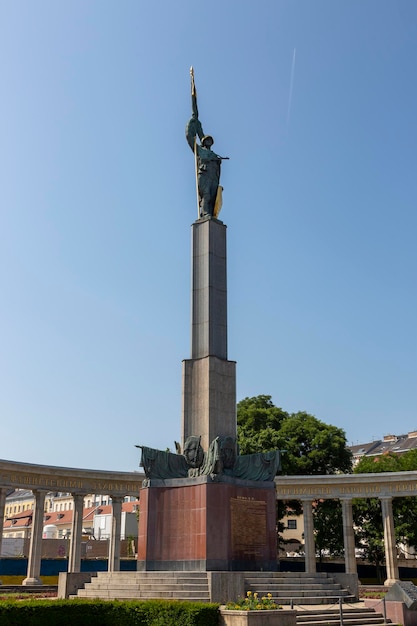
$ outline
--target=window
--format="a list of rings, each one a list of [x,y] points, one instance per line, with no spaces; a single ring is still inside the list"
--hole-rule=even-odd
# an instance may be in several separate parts
[[[294,530],[297,529],[297,520],[295,519],[289,519],[287,523],[287,528],[290,529]]]

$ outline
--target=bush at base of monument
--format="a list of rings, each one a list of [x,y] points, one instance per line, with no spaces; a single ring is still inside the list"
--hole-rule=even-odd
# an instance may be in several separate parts
[[[102,626],[146,626],[159,624],[165,626],[218,626],[219,618],[219,604],[213,604],[162,600],[128,601],[78,600],[73,600],[5,602],[0,603],[0,626],[15,626],[20,623],[29,626],[68,626],[73,624],[79,626],[90,626],[94,624]]]

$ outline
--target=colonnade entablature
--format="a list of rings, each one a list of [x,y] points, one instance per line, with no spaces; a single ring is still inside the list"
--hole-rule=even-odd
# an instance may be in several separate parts
[[[404,497],[417,495],[417,471],[408,471],[404,472],[397,472],[354,474],[318,475],[296,476],[277,476],[275,480],[276,486],[277,499],[284,500],[297,500],[308,497],[313,500],[328,499],[384,497]]]
[[[131,496],[138,497],[144,476],[143,472],[117,472],[98,470],[69,468],[16,462],[12,461],[0,460],[0,488],[21,488],[35,491],[39,490],[68,492],[74,495],[85,495],[89,493],[97,493],[115,496]]]

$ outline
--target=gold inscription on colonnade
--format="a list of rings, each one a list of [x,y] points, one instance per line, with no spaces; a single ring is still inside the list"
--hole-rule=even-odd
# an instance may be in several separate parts
[[[48,488],[61,487],[71,489],[81,489],[84,487],[84,483],[80,480],[59,478],[53,478],[49,477],[32,475],[2,474],[0,477],[0,482],[5,483],[10,483],[22,486],[30,485],[38,487],[44,487]]]
[[[263,551],[267,544],[267,507],[265,501],[259,501],[252,498],[238,498],[230,499],[231,515],[232,557],[233,559],[246,558],[255,558],[262,555]]]
[[[107,494],[118,493],[124,495],[132,490],[138,493],[141,487],[141,482],[135,483],[126,482],[85,480],[77,478],[54,477],[32,474],[23,474],[13,473],[7,474],[3,472],[0,476],[0,486],[3,484],[21,487],[36,488],[52,490],[57,489],[64,489],[71,492],[80,490],[87,492]]]
[[[318,498],[337,498],[345,496],[360,497],[364,498],[388,494],[393,496],[417,492],[417,482],[402,483],[398,482],[374,484],[363,483],[359,484],[318,485],[306,486],[299,485],[289,486],[277,484],[276,489],[277,497],[282,499],[289,498],[300,498],[309,496],[313,499]]]

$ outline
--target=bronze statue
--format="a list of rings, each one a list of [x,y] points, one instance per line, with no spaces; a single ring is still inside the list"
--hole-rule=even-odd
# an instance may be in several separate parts
[[[201,437],[191,435],[184,444],[184,454],[174,453],[158,450],[144,446],[135,446],[142,449],[141,464],[147,479],[163,479],[209,476],[214,480],[224,475],[246,480],[262,481],[273,481],[277,473],[281,468],[281,451],[278,450],[239,456],[237,441],[231,437],[216,437],[211,443],[206,454],[200,444]]]
[[[202,437],[193,436],[189,436],[184,445],[184,450],[183,454],[185,459],[187,463],[190,468],[199,468],[203,462],[204,456],[204,452],[202,448],[200,442]]]
[[[208,216],[213,217],[217,217],[220,211],[222,200],[222,188],[219,184],[220,179],[221,161],[229,158],[227,157],[222,157],[210,150],[214,142],[212,135],[205,135],[200,121],[198,116],[197,99],[197,94],[195,86],[193,67],[190,68],[191,81],[192,115],[186,127],[186,135],[187,141],[195,156],[196,177],[199,212],[199,217],[202,218]],[[201,143],[197,144],[197,135]]]

